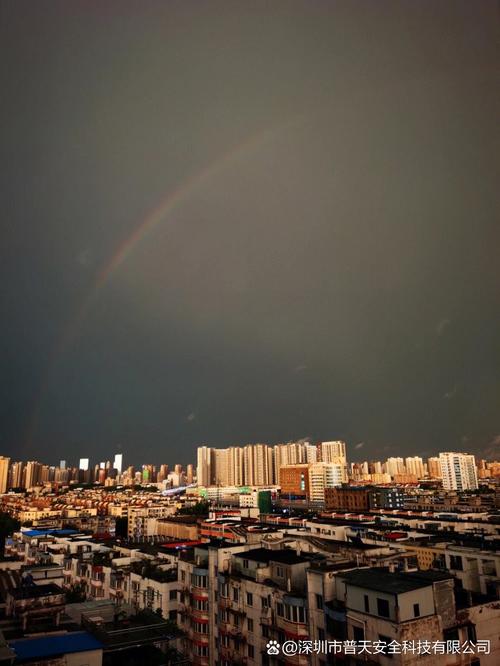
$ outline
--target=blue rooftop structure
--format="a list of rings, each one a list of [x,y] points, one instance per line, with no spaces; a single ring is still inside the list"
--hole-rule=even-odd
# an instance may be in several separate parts
[[[52,535],[55,536],[66,536],[78,533],[78,530],[72,529],[43,529],[39,530],[35,529],[33,530],[26,530],[22,532],[22,534],[31,537]]]
[[[16,653],[16,663],[38,659],[60,656],[61,655],[101,649],[104,645],[91,634],[85,631],[79,631],[55,636],[47,636],[39,638],[26,638],[9,641],[9,647]]]

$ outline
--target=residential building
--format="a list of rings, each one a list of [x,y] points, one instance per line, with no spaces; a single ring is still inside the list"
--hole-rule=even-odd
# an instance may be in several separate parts
[[[281,496],[286,498],[286,496],[301,497],[309,497],[309,469],[310,465],[306,463],[300,464],[284,465],[279,468],[279,483],[281,490]]]
[[[463,453],[449,452],[439,453],[439,457],[443,482],[443,488],[457,490],[476,490],[478,487],[477,470],[474,455]]]
[[[327,462],[312,463],[309,467],[309,492],[311,502],[324,506],[325,502],[325,492],[326,488],[331,488],[336,486],[340,486],[343,482],[345,477],[345,470],[343,465]]]
[[[10,458],[2,456],[0,456],[0,495],[6,492],[8,487]]]
[[[343,486],[342,487],[328,488],[325,489],[325,510],[336,510],[340,509],[350,512],[359,512],[368,511],[370,507],[369,501],[371,489],[363,487]]]

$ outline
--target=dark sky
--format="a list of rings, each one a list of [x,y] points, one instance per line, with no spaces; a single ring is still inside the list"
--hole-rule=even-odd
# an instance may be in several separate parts
[[[288,441],[304,437],[347,440],[351,459],[385,458],[389,455],[429,455],[441,450],[499,451],[500,431],[499,15],[496,2],[486,0],[243,2],[9,1],[0,1],[1,145],[0,342],[1,346],[0,453],[17,459],[108,458],[121,447],[126,463],[193,462],[196,446]],[[180,194],[160,220],[133,244],[121,263],[106,272],[113,257],[151,212],[176,192]]]

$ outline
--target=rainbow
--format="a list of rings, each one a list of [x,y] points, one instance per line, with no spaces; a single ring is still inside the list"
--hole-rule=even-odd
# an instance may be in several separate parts
[[[61,358],[74,340],[103,288],[143,240],[161,224],[167,220],[171,214],[213,178],[222,173],[240,160],[268,143],[278,134],[299,126],[305,118],[301,115],[277,126],[257,131],[225,153],[188,178],[176,189],[168,193],[146,216],[123,241],[97,274],[85,299],[64,328],[63,332],[50,356],[45,377],[39,389],[27,430],[26,443],[30,444],[36,431],[43,400],[49,388],[54,370]]]

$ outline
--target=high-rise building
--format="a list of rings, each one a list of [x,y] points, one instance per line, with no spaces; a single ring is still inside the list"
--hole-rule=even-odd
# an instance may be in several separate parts
[[[265,444],[246,445],[243,449],[244,475],[244,485],[264,486],[273,484],[275,479],[273,449]]]
[[[120,454],[115,454],[114,459],[113,468],[117,470],[119,474],[121,474],[123,469],[123,454],[119,453]]]
[[[369,474],[382,474],[382,465],[380,461],[373,461],[369,463]]]
[[[443,488],[447,490],[474,490],[478,488],[477,471],[474,455],[465,453],[449,452],[441,452],[439,457],[443,482]]]
[[[9,479],[8,486],[12,488],[21,488],[23,485],[23,477],[24,463],[20,461],[12,463],[9,474]]]
[[[161,464],[158,472],[157,479],[157,483],[161,483],[167,479],[169,473],[169,469],[167,464]]]
[[[392,476],[400,474],[405,474],[406,470],[403,458],[401,457],[389,457],[385,464],[385,472]]]
[[[88,471],[89,469],[89,458],[81,458],[79,461],[79,469],[83,471]]]
[[[227,467],[228,465],[228,485],[233,486],[242,486],[244,482],[243,457],[243,447],[230,447],[228,450]]]
[[[228,462],[229,454],[230,449],[215,449],[215,484],[219,486],[225,486],[229,485],[229,466]],[[177,465],[175,471],[178,475]]]
[[[7,489],[8,481],[8,477],[10,458],[6,457],[0,456],[0,494],[5,493]]]
[[[62,470],[65,470],[66,468],[66,460],[60,460],[59,468]]]
[[[312,463],[309,467],[309,495],[312,502],[325,505],[325,489],[330,487],[341,486],[344,478],[344,468],[342,464],[338,464],[326,462],[321,462],[317,463]]]
[[[187,466],[187,470],[186,479],[188,484],[192,484],[194,479],[194,469],[192,464],[188,464]]]
[[[424,469],[424,465],[423,461],[421,457],[416,456],[414,457],[408,457],[405,459],[406,473],[409,474],[416,475],[417,479],[422,479],[425,475]]]
[[[314,445],[307,443],[304,445],[305,453],[305,458],[304,462],[309,463],[313,463],[317,462],[317,447]]]
[[[214,448],[204,446],[198,447],[197,454],[197,480],[198,486],[210,486],[213,482],[213,475],[215,464],[215,457]]]
[[[428,474],[430,478],[442,478],[441,465],[439,457],[431,457],[427,459],[428,469]]]
[[[326,442],[321,442],[321,458],[322,462],[334,462],[334,459],[338,459],[340,457],[346,459],[346,445],[344,441],[330,441]]]
[[[26,465],[25,472],[25,488],[29,490],[29,489],[34,487],[40,483],[41,476],[42,464],[36,461],[28,461]]]

